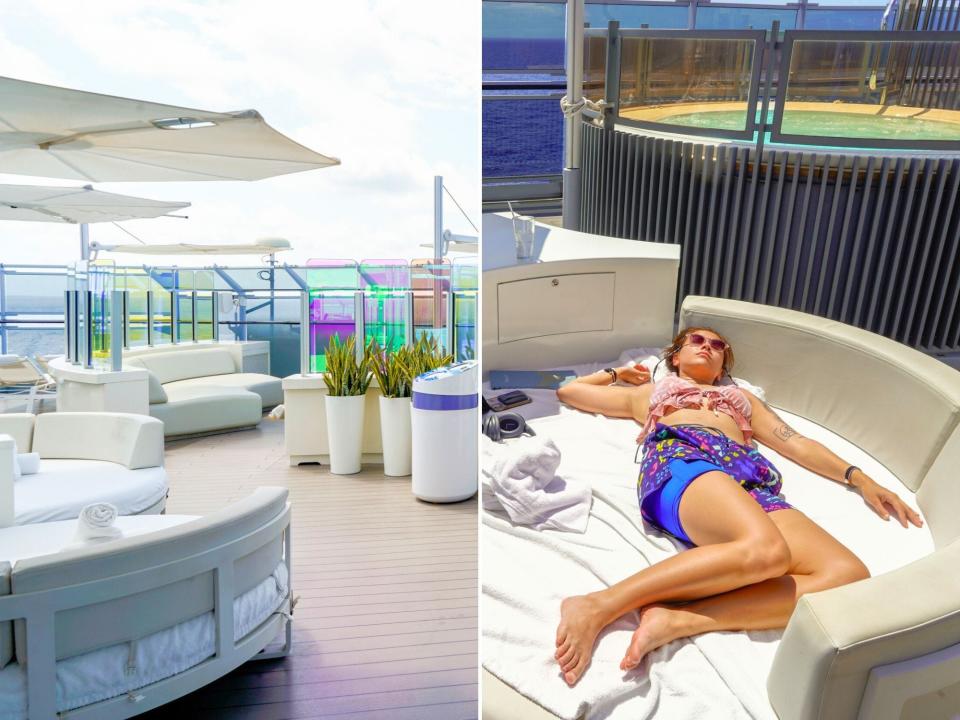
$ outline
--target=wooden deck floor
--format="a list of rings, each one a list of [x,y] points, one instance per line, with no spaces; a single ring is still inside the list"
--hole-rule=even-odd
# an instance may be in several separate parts
[[[265,421],[255,430],[167,443],[166,462],[171,488],[167,512],[204,514],[246,495],[259,485],[288,486],[292,508],[293,594],[301,596],[295,611],[292,655],[282,660],[252,662],[185,698],[141,717],[157,720],[161,718],[338,718],[364,720],[369,718],[458,720],[478,717],[477,618],[477,499],[450,505],[434,505],[417,501],[410,492],[410,478],[386,478],[378,465],[353,476],[337,476],[314,464],[289,468],[283,448],[282,423]]]

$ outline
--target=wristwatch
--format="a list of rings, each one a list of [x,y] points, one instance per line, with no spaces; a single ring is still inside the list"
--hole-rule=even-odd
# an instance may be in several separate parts
[[[604,368],[603,371],[607,373],[611,376],[612,380],[611,379],[611,384],[615,384],[617,382],[618,378],[617,374],[616,369],[612,368]]]

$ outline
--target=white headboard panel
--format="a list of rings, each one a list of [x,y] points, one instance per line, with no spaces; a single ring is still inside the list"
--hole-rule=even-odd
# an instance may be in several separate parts
[[[616,358],[625,348],[666,345],[672,337],[680,246],[618,239],[569,231],[538,224],[535,259],[517,264],[513,247],[512,224],[507,216],[484,216],[483,236],[484,270],[482,277],[482,364],[484,376],[492,369],[556,369],[565,365]]]

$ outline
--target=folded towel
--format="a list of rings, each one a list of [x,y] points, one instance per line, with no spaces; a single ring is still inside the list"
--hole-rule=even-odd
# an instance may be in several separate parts
[[[40,458],[39,453],[34,452],[30,453],[18,453],[16,457],[19,469],[21,475],[27,475],[36,474],[39,470]]]
[[[556,475],[561,459],[559,450],[551,439],[542,437],[521,437],[502,443],[496,443],[482,435],[483,472],[489,492],[485,493],[484,506],[489,508],[494,500],[505,510],[514,523],[532,527],[537,530],[550,529],[583,533],[586,529],[592,497],[592,490],[587,484],[568,481]]]
[[[122,537],[122,531],[113,525],[116,519],[118,512],[116,507],[109,503],[95,503],[86,506],[81,510],[78,519],[77,528],[73,541],[69,547],[77,547],[92,543],[101,542]]]

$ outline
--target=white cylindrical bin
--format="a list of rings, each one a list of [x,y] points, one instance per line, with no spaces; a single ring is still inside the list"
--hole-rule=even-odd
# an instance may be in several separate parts
[[[466,361],[429,372],[415,378],[412,387],[412,489],[415,496],[428,502],[454,502],[467,499],[476,494],[478,486],[478,439],[479,435],[478,392],[478,365],[476,361]]]

